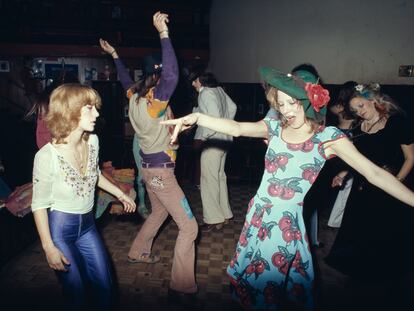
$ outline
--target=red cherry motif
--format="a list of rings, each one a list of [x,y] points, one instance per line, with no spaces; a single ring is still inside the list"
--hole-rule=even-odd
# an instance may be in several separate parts
[[[293,241],[295,236],[293,231],[289,229],[287,229],[282,232],[282,237],[287,243],[291,243],[289,242]]]
[[[278,268],[278,271],[283,274],[286,275],[287,275],[287,274],[289,270],[289,266],[286,262],[286,264]]]
[[[256,273],[258,274],[262,274],[264,272],[265,266],[263,262],[264,261],[259,261],[256,265],[255,270],[256,268]]]
[[[276,162],[278,166],[285,166],[288,162],[288,157],[281,155],[280,155],[276,157]]]
[[[296,251],[295,257],[292,263],[292,266],[296,268],[299,268],[301,265],[301,256],[299,251]]]
[[[240,246],[244,247],[247,246],[248,242],[246,238],[246,235],[245,234],[241,234],[239,240],[239,242]]]
[[[268,234],[268,232],[266,228],[262,227],[261,226],[258,232],[258,235],[259,239],[263,241],[264,240],[265,240]]]
[[[308,152],[312,151],[314,147],[314,143],[310,140],[309,140],[304,143],[303,143],[302,147],[302,151],[307,152]]]
[[[312,184],[316,181],[318,174],[318,172],[314,171],[313,171],[311,176],[309,178],[309,180],[308,178],[310,184]]]
[[[300,231],[294,231],[294,239],[297,240],[302,241],[302,236]]]
[[[291,228],[292,222],[291,218],[288,216],[284,216],[279,220],[278,224],[279,228],[283,231],[283,230]]]
[[[257,228],[261,227],[262,223],[263,212],[261,213],[260,214],[256,213],[252,216],[251,225],[252,225]]]
[[[277,252],[279,253],[274,253],[272,256],[272,262],[274,266],[278,268],[283,266],[287,264],[287,262],[286,258],[283,253]]]
[[[289,200],[293,198],[295,194],[295,191],[291,188],[287,187],[283,189],[283,194],[279,197],[281,197],[281,199],[285,200]]]
[[[247,266],[245,271],[247,275],[248,274],[249,275],[255,272],[256,268],[253,264],[251,264]]]
[[[308,169],[303,170],[302,174],[302,178],[306,180],[309,180],[310,178],[313,174],[313,170],[312,170],[308,168]]]
[[[254,198],[253,198],[249,201],[248,206],[247,214],[249,212],[254,203]]]
[[[268,194],[273,197],[277,197],[281,195],[283,191],[283,187],[281,185],[277,184],[270,184],[268,187]]]
[[[267,161],[267,164],[265,160],[265,167],[268,173],[272,173],[276,172],[277,168],[278,170],[278,165],[273,161]]]
[[[296,151],[301,149],[303,144],[302,143],[298,144],[289,144],[288,142],[287,147],[288,149],[294,151]]]

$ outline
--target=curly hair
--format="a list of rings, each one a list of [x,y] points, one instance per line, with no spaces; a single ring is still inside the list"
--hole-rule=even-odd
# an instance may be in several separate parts
[[[101,99],[97,91],[88,86],[74,83],[68,83],[58,87],[51,93],[48,113],[46,117],[46,124],[56,144],[65,143],[65,139],[78,125],[80,120],[82,106],[91,105],[101,108]],[[84,132],[83,139],[88,140],[89,133]]]

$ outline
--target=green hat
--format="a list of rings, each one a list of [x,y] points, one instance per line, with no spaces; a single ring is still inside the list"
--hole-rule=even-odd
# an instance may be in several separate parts
[[[314,75],[307,71],[301,70],[296,71],[292,74],[286,74],[269,67],[262,67],[259,69],[262,79],[272,86],[292,97],[299,100],[303,106],[306,116],[317,121],[323,121],[327,111],[326,106],[329,100],[329,92],[317,84],[318,80]],[[310,95],[313,99],[313,103],[311,104]],[[316,90],[316,94],[312,90],[312,88]]]

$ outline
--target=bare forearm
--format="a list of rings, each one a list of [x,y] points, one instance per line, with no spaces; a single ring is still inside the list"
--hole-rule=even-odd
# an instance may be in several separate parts
[[[374,173],[367,176],[368,181],[379,188],[403,202],[409,205],[414,206],[414,192],[413,192],[403,184],[394,176],[390,173],[383,169],[377,168]]]
[[[104,176],[102,174],[99,176],[98,187],[104,190],[118,198],[122,197],[124,194],[122,190],[112,183]]]
[[[251,122],[238,122],[233,120],[213,117],[200,113],[196,113],[197,117],[197,124],[203,127],[205,127],[214,131],[222,133],[236,137],[243,136],[252,137],[267,138],[267,129],[264,123],[259,121],[255,123]]]
[[[405,160],[399,172],[398,172],[396,176],[399,180],[403,181],[408,175],[412,169],[414,164],[414,163],[411,159],[407,160],[409,159]]]

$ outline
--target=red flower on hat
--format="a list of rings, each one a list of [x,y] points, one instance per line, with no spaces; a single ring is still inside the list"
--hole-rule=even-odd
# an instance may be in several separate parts
[[[305,89],[310,102],[313,108],[316,112],[319,112],[321,108],[322,108],[327,105],[330,99],[329,92],[328,90],[324,89],[321,85],[317,84],[306,83],[305,85]]]

